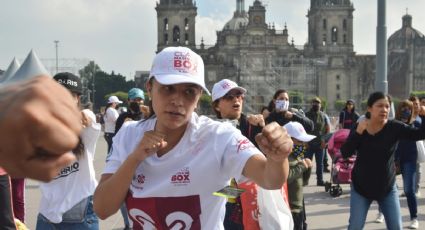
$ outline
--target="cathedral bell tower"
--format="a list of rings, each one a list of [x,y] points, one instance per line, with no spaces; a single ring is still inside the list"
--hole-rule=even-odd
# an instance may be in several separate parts
[[[249,13],[248,11],[249,16],[249,20],[248,27],[260,27],[267,28],[267,25],[265,20],[265,16],[266,10],[262,3],[259,0],[255,0],[252,7],[251,5],[249,8]]]
[[[310,7],[307,15],[308,19],[308,47],[313,49],[317,53],[330,53],[353,52],[353,15],[354,7],[350,0],[311,0]]]
[[[197,7],[193,0],[160,0],[156,7],[157,15],[157,52],[159,52],[166,47],[171,46],[184,46],[192,49],[196,49],[195,38],[195,18],[197,14]]]

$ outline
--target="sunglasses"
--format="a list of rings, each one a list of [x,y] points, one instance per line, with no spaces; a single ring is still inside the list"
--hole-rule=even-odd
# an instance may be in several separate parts
[[[225,100],[231,101],[232,100],[235,98],[239,98],[237,99],[241,98],[242,99],[246,96],[242,93],[237,93],[235,94],[227,94],[222,97]]]

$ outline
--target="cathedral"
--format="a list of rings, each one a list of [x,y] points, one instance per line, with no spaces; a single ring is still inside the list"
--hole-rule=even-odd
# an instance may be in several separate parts
[[[271,100],[276,89],[285,89],[289,91],[292,106],[308,109],[310,97],[318,96],[325,100],[327,112],[333,114],[337,112],[336,104],[351,98],[356,100],[358,106],[373,90],[375,75],[375,55],[356,55],[353,44],[353,3],[349,0],[311,0],[307,13],[308,21],[308,41],[303,45],[296,45],[288,39],[290,33],[286,27],[282,30],[278,30],[266,20],[266,8],[260,0],[254,0],[246,12],[245,7],[245,0],[236,0],[236,8],[232,18],[224,26],[221,31],[217,31],[217,39],[215,45],[207,47],[203,42],[195,45],[195,20],[197,13],[196,1],[188,0],[160,0],[156,7],[157,15],[157,52],[168,46],[187,46],[202,56],[205,63],[205,75],[207,87],[211,89],[214,83],[224,78],[232,79],[248,90],[246,97],[245,112],[256,113]],[[397,97],[404,98],[412,90],[424,89],[425,83],[425,38],[421,33],[412,28],[412,17],[406,14],[403,18],[403,28],[389,38],[389,90]]]

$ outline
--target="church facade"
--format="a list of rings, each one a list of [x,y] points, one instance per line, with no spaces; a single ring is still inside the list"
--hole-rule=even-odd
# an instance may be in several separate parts
[[[268,104],[277,89],[285,89],[291,93],[292,104],[305,109],[309,109],[309,99],[317,95],[327,102],[327,112],[336,113],[336,102],[346,100],[350,98],[356,100],[358,105],[373,91],[375,72],[375,55],[356,55],[353,43],[353,16],[354,6],[350,0],[311,0],[307,15],[308,19],[308,40],[304,45],[300,46],[289,40],[290,33],[286,27],[282,30],[276,30],[274,25],[266,22],[266,8],[260,0],[254,0],[248,11],[245,11],[245,0],[236,0],[236,9],[233,16],[225,25],[221,31],[217,31],[217,41],[213,46],[207,47],[203,42],[199,45],[195,44],[195,20],[197,13],[196,3],[191,0],[160,0],[156,7],[158,27],[158,41],[157,52],[168,46],[185,46],[189,47],[202,56],[205,63],[205,74],[207,87],[211,89],[214,83],[224,78],[232,79],[248,90],[245,106],[245,111],[255,113],[260,111],[261,107]],[[423,64],[420,71],[425,72]],[[413,79],[418,78],[414,74]]]

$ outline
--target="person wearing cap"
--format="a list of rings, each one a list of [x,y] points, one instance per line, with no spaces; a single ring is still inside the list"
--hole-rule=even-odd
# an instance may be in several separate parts
[[[339,128],[342,129],[350,129],[355,126],[356,122],[359,118],[360,116],[355,110],[355,103],[353,99],[349,99],[348,101],[347,99],[344,109],[340,112],[339,117]]]
[[[82,118],[80,124],[83,128],[78,145],[71,151],[76,156],[76,160],[61,170],[59,174],[50,182],[40,184],[41,198],[39,212],[37,219],[36,229],[86,229],[95,230],[99,229],[98,217],[93,210],[93,200],[92,196],[97,185],[93,163],[97,140],[100,134],[101,126],[96,121],[95,115],[91,110],[85,109],[81,111]],[[71,73],[63,72],[55,75],[54,79],[60,84],[71,92],[76,104],[81,107],[82,84],[80,78]]]
[[[133,88],[128,91],[128,101],[127,99],[128,107],[128,111],[120,114],[118,118],[117,119],[115,129],[115,134],[117,133],[124,123],[124,122],[133,120],[136,121],[143,119],[144,117],[148,117],[149,109],[148,107],[144,105],[144,102],[145,98],[143,90],[142,90],[138,88]]]
[[[307,134],[304,128],[300,123],[296,122],[290,122],[283,126],[291,137],[294,144],[292,151],[288,158],[290,167],[287,184],[288,190],[289,202],[294,223],[294,230],[300,230],[307,229],[306,222],[305,209],[303,191],[303,175],[308,169],[312,167],[312,163],[310,159],[305,157],[308,142],[315,138],[315,136]]]
[[[312,130],[313,126],[313,122],[308,118],[304,114],[302,110],[298,110],[294,108],[289,107],[290,105],[289,100],[289,96],[287,91],[283,89],[279,89],[274,93],[272,101],[271,100],[268,106],[268,109],[270,112],[269,116],[266,119],[266,123],[276,122],[282,126],[286,124],[291,121],[296,121],[302,124],[304,128],[308,131]]]
[[[308,150],[306,155],[311,161],[314,155],[316,159],[316,166],[317,186],[324,186],[323,174],[325,149],[325,144],[323,140],[322,141],[322,136],[330,132],[330,128],[328,118],[326,114],[321,111],[321,99],[318,97],[314,97],[311,101],[311,109],[306,113],[306,117],[308,117],[313,123],[313,130],[309,131],[307,129],[307,133],[311,134],[316,136],[316,138],[309,142]]]
[[[262,115],[251,115],[247,116],[242,113],[244,98],[246,91],[243,87],[238,86],[237,83],[228,79],[224,79],[214,84],[212,91],[212,107],[218,119],[225,121],[231,121],[241,133],[251,141],[254,145],[258,146],[255,140],[255,136],[260,133],[265,124]],[[224,221],[224,225],[225,229],[244,229],[243,225],[258,225],[258,220],[254,220],[248,209],[247,204],[254,204],[257,202],[252,198],[256,196],[256,185],[253,183],[249,183],[250,188],[247,190],[248,183],[243,183],[239,184],[236,180],[232,179],[231,184],[232,187],[237,187],[246,189],[246,192],[243,193],[240,198],[234,199],[229,198],[226,204],[226,213]]]
[[[151,116],[141,122],[130,121],[128,125],[123,126],[114,139],[113,147],[94,195],[94,208],[100,218],[104,219],[114,214],[125,200],[134,229],[170,229],[176,222],[188,229],[223,229],[226,198],[212,194],[228,186],[231,178],[248,177],[261,186],[271,190],[281,188],[287,177],[288,169],[287,157],[292,147],[292,141],[283,128],[276,123],[268,124],[256,138],[257,142],[267,158],[245,137],[234,127],[228,123],[216,121],[204,116],[199,116],[194,112],[203,91],[209,94],[204,81],[204,65],[201,57],[187,47],[167,47],[156,55],[146,85],[146,89],[151,100]]]
[[[104,137],[107,143],[108,147],[108,155],[112,146],[112,140],[115,134],[115,132],[116,122],[119,116],[119,114],[117,110],[118,105],[122,103],[124,103],[123,102],[119,100],[117,96],[111,95],[108,99],[108,104],[105,111],[104,117],[105,128],[104,133]]]

